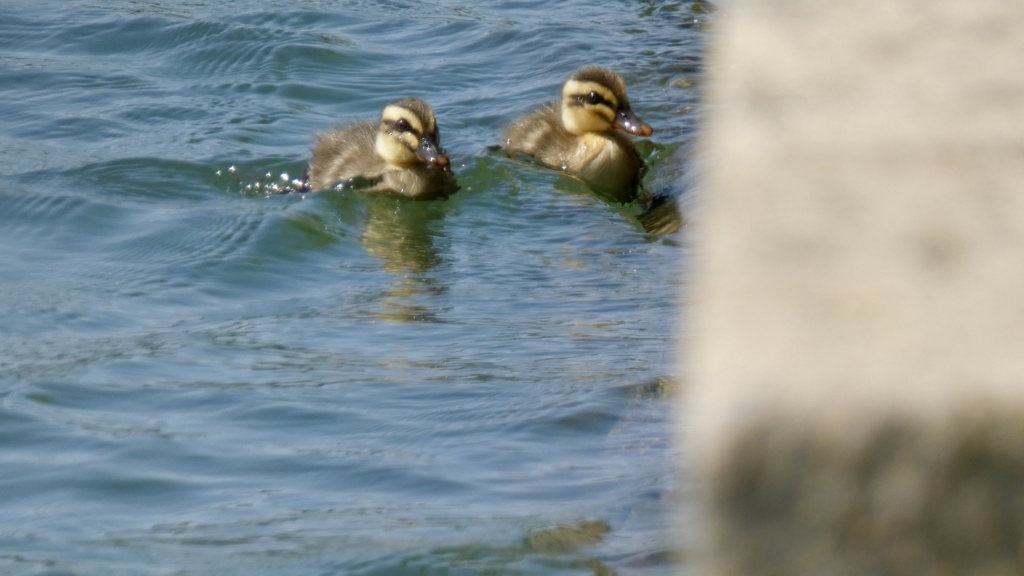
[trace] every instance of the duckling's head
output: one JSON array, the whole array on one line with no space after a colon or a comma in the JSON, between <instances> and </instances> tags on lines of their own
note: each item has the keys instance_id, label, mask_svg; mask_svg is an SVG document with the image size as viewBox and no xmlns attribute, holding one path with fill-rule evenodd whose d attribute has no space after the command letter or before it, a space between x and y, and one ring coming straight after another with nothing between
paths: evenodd
<instances>
[{"instance_id":1,"label":"duckling's head","mask_svg":"<svg viewBox=\"0 0 1024 576\"><path fill-rule=\"evenodd\" d=\"M639 136L648 136L653 133L653 129L637 117L631 109L627 96L626 85L620 76L607 69L599 67L586 67L575 72L565 83L562 90L561 113L563 125L568 132L575 135L606 132L617 129Z\"/></svg>"},{"instance_id":2,"label":"duckling's head","mask_svg":"<svg viewBox=\"0 0 1024 576\"><path fill-rule=\"evenodd\" d=\"M405 98L390 102L383 110L375 142L375 151L387 164L399 167L406 167L417 164L426 164L435 169L449 170L450 162L440 144L440 138L433 112L430 106L419 98Z\"/></svg>"}]
</instances>

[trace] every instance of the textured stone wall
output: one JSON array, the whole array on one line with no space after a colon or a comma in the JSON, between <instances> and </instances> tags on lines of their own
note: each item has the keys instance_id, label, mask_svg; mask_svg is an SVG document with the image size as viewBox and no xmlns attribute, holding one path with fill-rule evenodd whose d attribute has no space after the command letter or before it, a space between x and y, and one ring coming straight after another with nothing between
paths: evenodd
<instances>
[{"instance_id":1,"label":"textured stone wall","mask_svg":"<svg viewBox=\"0 0 1024 576\"><path fill-rule=\"evenodd\" d=\"M818 0L730 0L719 11L709 58L708 121L700 152L706 176L700 187L700 218L691 225L695 259L688 285L683 367L689 385L680 426L702 498L704 573L725 575L878 574L1024 574L1024 3L1019 0L911 0L822 2Z\"/></svg>"}]
</instances>

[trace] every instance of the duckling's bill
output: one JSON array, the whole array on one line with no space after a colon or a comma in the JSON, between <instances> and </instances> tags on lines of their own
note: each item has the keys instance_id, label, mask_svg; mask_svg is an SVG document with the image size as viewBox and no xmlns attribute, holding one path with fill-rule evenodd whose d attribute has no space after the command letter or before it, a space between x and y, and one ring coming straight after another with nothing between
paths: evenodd
<instances>
[{"instance_id":1,"label":"duckling's bill","mask_svg":"<svg viewBox=\"0 0 1024 576\"><path fill-rule=\"evenodd\" d=\"M420 140L419 145L416 151L419 157L436 169L447 170L450 168L450 162L448 158L437 142L428 136L423 136Z\"/></svg>"},{"instance_id":2,"label":"duckling's bill","mask_svg":"<svg viewBox=\"0 0 1024 576\"><path fill-rule=\"evenodd\" d=\"M641 136L645 137L653 134L653 128L641 120L631 109L618 109L614 123L616 127L626 132L637 136Z\"/></svg>"}]
</instances>

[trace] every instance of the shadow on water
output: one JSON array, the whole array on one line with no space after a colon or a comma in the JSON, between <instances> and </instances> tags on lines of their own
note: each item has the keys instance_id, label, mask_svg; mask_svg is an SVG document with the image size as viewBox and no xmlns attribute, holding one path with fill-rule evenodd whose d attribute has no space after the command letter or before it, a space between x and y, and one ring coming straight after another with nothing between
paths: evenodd
<instances>
[{"instance_id":1,"label":"shadow on water","mask_svg":"<svg viewBox=\"0 0 1024 576\"><path fill-rule=\"evenodd\" d=\"M678 232L685 224L685 220L682 214L677 198L672 196L664 195L654 197L642 210L637 219L643 229L648 233L657 236L665 236Z\"/></svg>"},{"instance_id":2,"label":"shadow on water","mask_svg":"<svg viewBox=\"0 0 1024 576\"><path fill-rule=\"evenodd\" d=\"M684 150L678 142L665 145L646 140L636 142L638 150L645 163L646 174L641 185L632 198L625 201L613 194L596 190L578 178L545 166L524 155L509 154L499 147L492 147L487 150L495 156L509 158L516 162L527 165L534 169L556 173L560 176L553 183L554 188L560 192L597 198L616 209L628 220L632 222L648 234L658 237L670 235L679 231L686 223L679 201L682 190L678 189L685 163L682 158Z\"/></svg>"},{"instance_id":3,"label":"shadow on water","mask_svg":"<svg viewBox=\"0 0 1024 576\"><path fill-rule=\"evenodd\" d=\"M654 151L647 156L648 175L644 178L643 185L637 193L636 198L629 202L624 202L612 196L600 193L588 187L586 182L564 173L554 182L555 189L561 192L595 197L615 208L646 233L656 237L668 236L679 232L687 222L679 203L679 198L682 193L663 173L650 174L654 165L672 156L678 145L664 147L645 142L647 146L641 149L642 155L644 148Z\"/></svg>"},{"instance_id":4,"label":"shadow on water","mask_svg":"<svg viewBox=\"0 0 1024 576\"><path fill-rule=\"evenodd\" d=\"M684 192L680 187L681 177L686 166L685 153L686 147L679 143L661 144L647 140L637 142L638 151L645 160L647 172L643 182L643 188L637 200L639 211L636 217L642 228L648 233L657 236L664 236L676 233L687 223L679 199Z\"/></svg>"}]
</instances>

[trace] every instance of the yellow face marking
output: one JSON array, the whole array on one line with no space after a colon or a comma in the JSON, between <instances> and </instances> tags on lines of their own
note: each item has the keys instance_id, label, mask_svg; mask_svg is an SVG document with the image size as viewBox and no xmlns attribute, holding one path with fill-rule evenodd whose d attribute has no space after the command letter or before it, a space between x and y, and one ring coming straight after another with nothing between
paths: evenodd
<instances>
[{"instance_id":1,"label":"yellow face marking","mask_svg":"<svg viewBox=\"0 0 1024 576\"><path fill-rule=\"evenodd\" d=\"M615 94L604 85L589 81L583 82L571 79L564 85L562 104L562 119L563 125L568 132L577 135L596 132L605 132L613 129L619 102Z\"/></svg>"},{"instance_id":2,"label":"yellow face marking","mask_svg":"<svg viewBox=\"0 0 1024 576\"><path fill-rule=\"evenodd\" d=\"M382 113L377 136L375 142L375 149L377 153L387 164L400 165L414 164L422 162L417 153L421 136L433 130L433 125L424 126L424 120L412 111L397 105L387 105ZM407 129L399 129L403 121Z\"/></svg>"},{"instance_id":3,"label":"yellow face marking","mask_svg":"<svg viewBox=\"0 0 1024 576\"><path fill-rule=\"evenodd\" d=\"M393 124L403 119L409 124L411 130L418 135L426 134L429 131L418 116L409 110L395 105L389 105L384 109L381 119L382 123L388 123Z\"/></svg>"},{"instance_id":4,"label":"yellow face marking","mask_svg":"<svg viewBox=\"0 0 1024 576\"><path fill-rule=\"evenodd\" d=\"M571 79L565 83L563 90L563 103L570 98L574 103L578 97L583 97L583 102L586 106L588 94L593 93L611 108L613 115L615 110L619 107L619 102L614 92L602 84L590 81L579 81Z\"/></svg>"}]
</instances>

